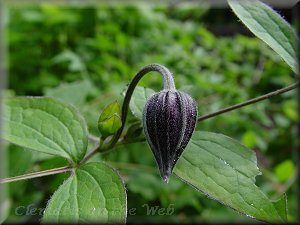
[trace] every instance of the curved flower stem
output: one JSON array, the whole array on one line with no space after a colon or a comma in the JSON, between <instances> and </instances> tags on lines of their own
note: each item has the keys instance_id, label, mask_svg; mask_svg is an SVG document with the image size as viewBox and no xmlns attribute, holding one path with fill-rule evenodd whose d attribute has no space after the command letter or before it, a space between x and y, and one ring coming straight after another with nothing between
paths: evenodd
<instances>
[{"instance_id":1,"label":"curved flower stem","mask_svg":"<svg viewBox=\"0 0 300 225\"><path fill-rule=\"evenodd\" d=\"M149 72L154 71L158 72L163 76L164 84L164 89L167 90L176 90L174 80L171 72L165 67L161 65L157 64L149 64L141 69L134 77L130 83L127 90L123 103L121 113L121 117L122 125L121 127L113 137L111 140L107 149L109 149L116 144L118 140L122 133L123 129L124 129L128 111L130 100L134 90L137 84L143 76L147 74Z\"/></svg>"},{"instance_id":2,"label":"curved flower stem","mask_svg":"<svg viewBox=\"0 0 300 225\"><path fill-rule=\"evenodd\" d=\"M36 172L31 173L18 176L8 178L0 179L0 184L8 183L16 181L25 180L39 177L51 175L57 174L65 172L69 172L73 170L72 166L63 166L65 167L56 168L48 170Z\"/></svg>"},{"instance_id":3,"label":"curved flower stem","mask_svg":"<svg viewBox=\"0 0 300 225\"><path fill-rule=\"evenodd\" d=\"M233 105L229 107L227 107L216 112L211 113L198 117L197 122L199 122L205 120L209 118L214 117L219 115L236 109L252 104L269 98L283 93L286 92L287 92L296 88L299 87L299 82L297 82L293 84L284 88L277 90L261 96L251 99L248 100L244 102Z\"/></svg>"}]
</instances>

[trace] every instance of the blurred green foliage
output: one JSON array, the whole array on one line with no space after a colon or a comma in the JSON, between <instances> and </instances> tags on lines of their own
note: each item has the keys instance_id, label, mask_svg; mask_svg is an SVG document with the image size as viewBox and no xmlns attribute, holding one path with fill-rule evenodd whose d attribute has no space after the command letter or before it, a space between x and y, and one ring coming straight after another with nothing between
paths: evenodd
<instances>
[{"instance_id":1,"label":"blurred green foliage","mask_svg":"<svg viewBox=\"0 0 300 225\"><path fill-rule=\"evenodd\" d=\"M79 7L62 6L49 4L21 7L13 6L9 7L8 45L9 55L9 87L18 95L44 95L57 97L78 107L85 117L91 133L98 136L97 121L100 113L107 104L115 100L121 101L128 82L142 66L156 62L164 65L173 72L177 87L193 96L198 104L199 116L291 84L294 80L292 71L270 48L256 38L238 34L228 37L216 36L207 29L208 19L213 16L209 8L190 6L154 6L144 3L133 6L121 3ZM291 221L297 219L295 176L296 165L293 159L293 153L297 148L297 131L295 125L298 121L296 95L295 91L198 123L197 129L222 133L238 140L257 153L259 166L264 175L257 177L257 183L267 194L275 199L287 191L288 201L288 216ZM168 185L162 182L150 150L146 143L136 143L117 147L116 151L101 156L95 156L92 160L104 160L119 170L126 182L128 194L128 210L136 208L136 212L128 215L128 222L139 222L142 217L144 222L173 222L180 223L218 221L252 221L197 192L173 176ZM32 204L36 207L43 208L54 191L66 178L67 173L53 176L18 182L10 184L11 211L8 221L20 222L25 221L37 221L42 215L16 215L17 206L27 206ZM9 146L9 175L13 176L65 165L66 161L41 154L33 154L16 146ZM170 216L148 215L145 204L167 208L171 203L175 210ZM154 73L142 79L139 85L159 90L162 86L162 78ZM138 125L138 121L133 115L129 115L128 123ZM231 21L237 28L243 25L235 21ZM217 17L226 16L221 14Z\"/></svg>"}]
</instances>

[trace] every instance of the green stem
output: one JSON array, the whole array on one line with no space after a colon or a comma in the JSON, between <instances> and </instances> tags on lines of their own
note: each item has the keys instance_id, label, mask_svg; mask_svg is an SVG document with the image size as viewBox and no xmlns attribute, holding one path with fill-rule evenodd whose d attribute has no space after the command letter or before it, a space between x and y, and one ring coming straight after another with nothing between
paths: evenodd
<instances>
[{"instance_id":1,"label":"green stem","mask_svg":"<svg viewBox=\"0 0 300 225\"><path fill-rule=\"evenodd\" d=\"M211 113L198 117L197 122L199 122L205 120L209 118L214 117L219 115L236 109L252 104L269 98L283 93L286 92L287 92L296 88L299 87L299 82L297 82L293 84L284 88L277 90L261 96L251 99L248 100L244 102L236 104L232 106L227 107L216 112Z\"/></svg>"},{"instance_id":2,"label":"green stem","mask_svg":"<svg viewBox=\"0 0 300 225\"><path fill-rule=\"evenodd\" d=\"M132 96L134 90L137 84L143 76L150 72L154 71L158 72L163 76L164 84L164 89L167 90L176 90L174 80L172 75L170 71L165 67L161 65L157 64L151 64L142 68L134 77L130 83L127 90L123 103L121 113L121 117L122 125L121 127L113 137L109 145L109 148L106 149L108 149L112 147L116 144L120 137L125 126L125 124L129 107L130 100Z\"/></svg>"},{"instance_id":3,"label":"green stem","mask_svg":"<svg viewBox=\"0 0 300 225\"><path fill-rule=\"evenodd\" d=\"M99 140L99 141L91 151L80 161L79 165L81 165L88 161L91 158L97 153L99 153L103 145L103 141L101 137Z\"/></svg>"},{"instance_id":4,"label":"green stem","mask_svg":"<svg viewBox=\"0 0 300 225\"><path fill-rule=\"evenodd\" d=\"M8 183L16 181L25 180L39 177L51 175L67 172L69 172L73 170L74 169L70 166L63 166L65 167L56 168L48 170L36 172L31 173L23 175L13 177L9 178L0 179L0 184Z\"/></svg>"}]
</instances>

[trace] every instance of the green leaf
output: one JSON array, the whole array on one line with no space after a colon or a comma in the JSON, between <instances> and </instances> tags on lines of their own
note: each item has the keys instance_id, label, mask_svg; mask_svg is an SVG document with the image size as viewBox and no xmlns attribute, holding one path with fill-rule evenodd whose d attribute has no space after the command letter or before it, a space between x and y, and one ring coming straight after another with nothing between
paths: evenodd
<instances>
[{"instance_id":1,"label":"green leaf","mask_svg":"<svg viewBox=\"0 0 300 225\"><path fill-rule=\"evenodd\" d=\"M57 64L65 62L69 62L69 70L73 72L79 72L86 71L86 69L85 65L83 61L79 55L70 50L65 50L53 58L53 63Z\"/></svg>"},{"instance_id":2,"label":"green leaf","mask_svg":"<svg viewBox=\"0 0 300 225\"><path fill-rule=\"evenodd\" d=\"M84 156L87 150L88 138L88 133L86 124L83 118L76 109L71 106L54 99L45 97L19 97L17 98L9 98L5 100L4 105L5 109L4 116L4 132L3 137L8 141L17 145L33 150L49 154L60 156L74 162L79 162Z\"/></svg>"},{"instance_id":3,"label":"green leaf","mask_svg":"<svg viewBox=\"0 0 300 225\"><path fill-rule=\"evenodd\" d=\"M273 222L286 221L285 207L276 205L255 185L255 176L260 174L257 165L255 153L236 141L224 135L208 132L202 132L196 131L193 136L185 151L179 160L174 171L177 176L188 184L194 187L208 196L246 215L261 221Z\"/></svg>"},{"instance_id":4,"label":"green leaf","mask_svg":"<svg viewBox=\"0 0 300 225\"><path fill-rule=\"evenodd\" d=\"M254 131L250 130L249 130L243 135L242 140L243 144L247 147L250 148L254 148L256 144L256 133Z\"/></svg>"},{"instance_id":5,"label":"green leaf","mask_svg":"<svg viewBox=\"0 0 300 225\"><path fill-rule=\"evenodd\" d=\"M155 93L155 91L151 89L138 86L135 89L130 102L130 108L134 116L135 116L141 120L142 120L143 114L143 110L145 105L148 98Z\"/></svg>"},{"instance_id":6,"label":"green leaf","mask_svg":"<svg viewBox=\"0 0 300 225\"><path fill-rule=\"evenodd\" d=\"M230 6L234 12L243 23L259 38L272 48L275 52L279 54L283 59L292 69L296 73L298 72L297 55L297 38L295 33L291 26L277 13L268 6L256 0L227 0Z\"/></svg>"},{"instance_id":7,"label":"green leaf","mask_svg":"<svg viewBox=\"0 0 300 225\"><path fill-rule=\"evenodd\" d=\"M108 223L126 223L126 194L124 185L120 177L113 169L102 163L88 163L75 170L73 175L65 181L53 195L51 199L50 199L44 212L43 222L58 223L78 223L87 222Z\"/></svg>"},{"instance_id":8,"label":"green leaf","mask_svg":"<svg viewBox=\"0 0 300 225\"><path fill-rule=\"evenodd\" d=\"M86 99L89 94L95 91L95 90L92 84L89 80L81 80L83 81L78 81L70 83L63 83L61 84L57 87L49 89L46 89L44 92L45 96L53 97L78 107L83 105L84 104Z\"/></svg>"},{"instance_id":9,"label":"green leaf","mask_svg":"<svg viewBox=\"0 0 300 225\"><path fill-rule=\"evenodd\" d=\"M284 161L275 167L275 173L278 180L283 183L288 181L291 178L295 176L295 166L292 160L286 160Z\"/></svg>"},{"instance_id":10,"label":"green leaf","mask_svg":"<svg viewBox=\"0 0 300 225\"><path fill-rule=\"evenodd\" d=\"M103 111L100 116L98 122L98 129L102 135L102 136L106 137L113 134L117 132L121 126L122 125L120 115L120 109L119 104L115 101L107 106Z\"/></svg>"},{"instance_id":11,"label":"green leaf","mask_svg":"<svg viewBox=\"0 0 300 225\"><path fill-rule=\"evenodd\" d=\"M133 141L136 139L137 139L141 136L143 129L143 128L140 122L133 124L132 124L128 129L125 136L124 137L124 141L132 142Z\"/></svg>"}]
</instances>

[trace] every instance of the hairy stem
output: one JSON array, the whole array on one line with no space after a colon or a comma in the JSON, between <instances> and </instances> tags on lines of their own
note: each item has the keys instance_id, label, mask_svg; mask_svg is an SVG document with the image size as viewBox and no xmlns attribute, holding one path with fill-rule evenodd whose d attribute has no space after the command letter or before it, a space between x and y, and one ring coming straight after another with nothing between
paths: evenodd
<instances>
[{"instance_id":1,"label":"hairy stem","mask_svg":"<svg viewBox=\"0 0 300 225\"><path fill-rule=\"evenodd\" d=\"M283 93L286 92L287 92L296 88L299 87L299 82L297 82L287 87L286 87L264 95L251 99L241 103L236 104L232 106L227 107L216 112L211 113L198 117L197 122L199 122L219 115L236 109L252 104L269 98Z\"/></svg>"},{"instance_id":2,"label":"hairy stem","mask_svg":"<svg viewBox=\"0 0 300 225\"><path fill-rule=\"evenodd\" d=\"M120 137L125 126L125 124L129 107L130 100L132 96L134 90L137 84L143 76L152 71L154 71L158 72L163 76L164 82L164 89L169 90L176 90L172 74L171 73L167 68L161 65L157 64L151 64L142 68L134 77L128 87L123 103L121 113L121 117L122 125L120 129L118 131L113 137L110 143L111 147L115 145Z\"/></svg>"},{"instance_id":3,"label":"hairy stem","mask_svg":"<svg viewBox=\"0 0 300 225\"><path fill-rule=\"evenodd\" d=\"M81 160L79 164L81 165L88 161L89 159L93 157L96 153L100 152L100 150L103 142L100 138L100 141L87 155Z\"/></svg>"},{"instance_id":4,"label":"hairy stem","mask_svg":"<svg viewBox=\"0 0 300 225\"><path fill-rule=\"evenodd\" d=\"M65 167L56 168L48 170L36 172L31 173L22 175L9 178L0 179L0 184L8 183L16 181L25 180L39 177L52 175L61 173L68 172L72 171L74 169L70 166L63 166Z\"/></svg>"}]
</instances>

